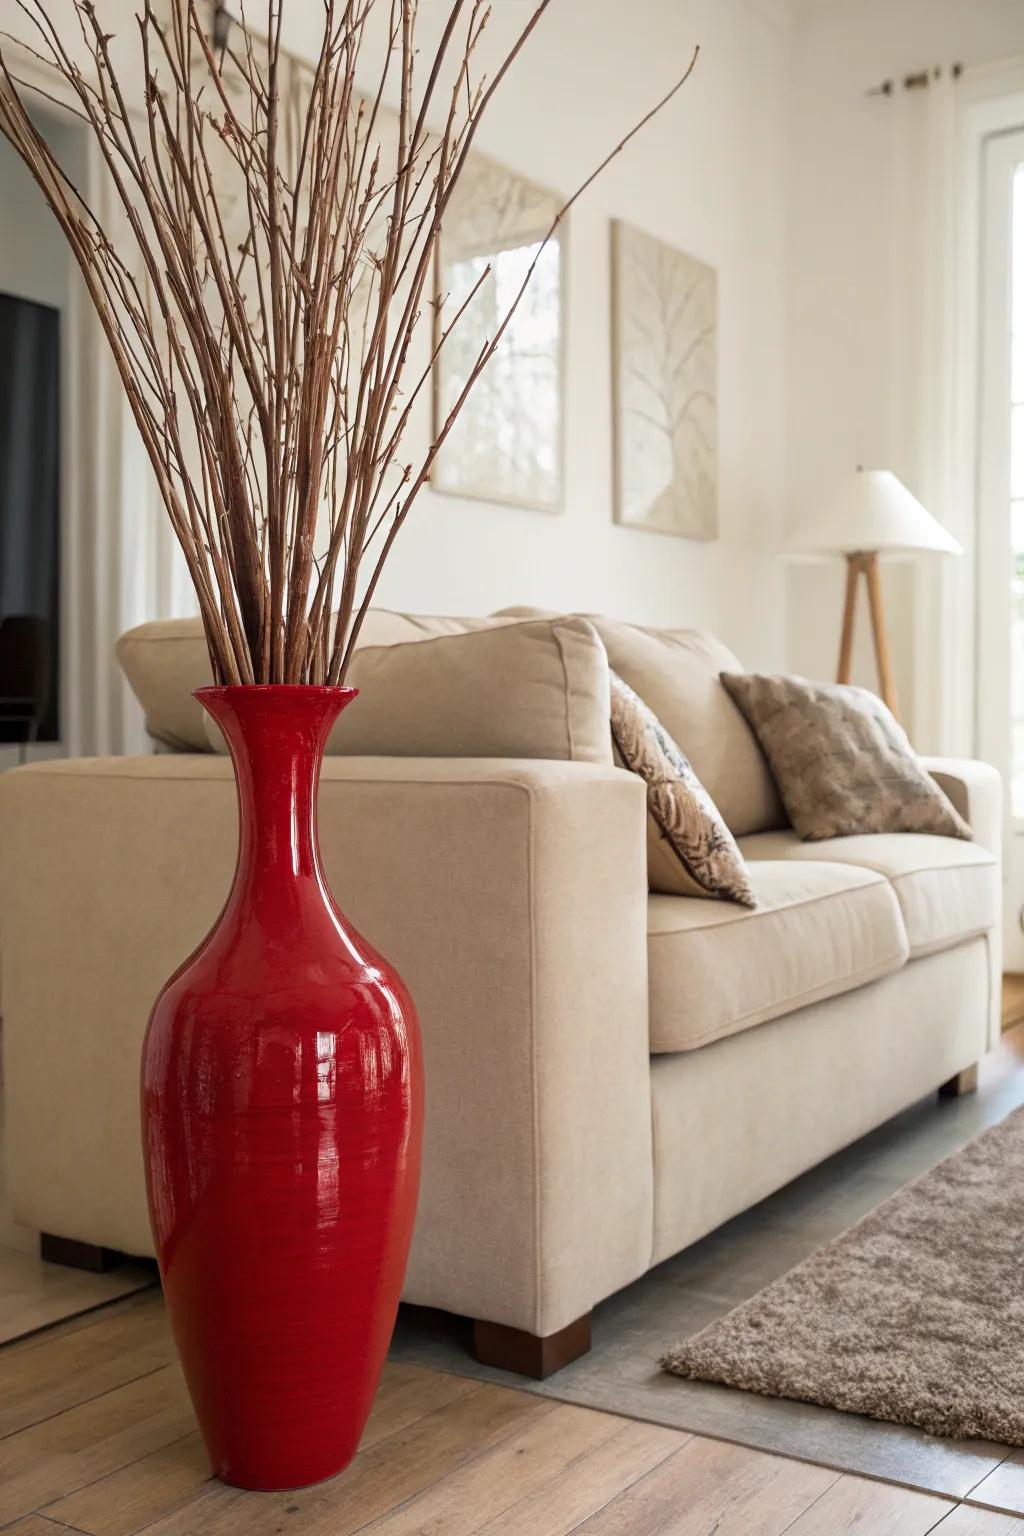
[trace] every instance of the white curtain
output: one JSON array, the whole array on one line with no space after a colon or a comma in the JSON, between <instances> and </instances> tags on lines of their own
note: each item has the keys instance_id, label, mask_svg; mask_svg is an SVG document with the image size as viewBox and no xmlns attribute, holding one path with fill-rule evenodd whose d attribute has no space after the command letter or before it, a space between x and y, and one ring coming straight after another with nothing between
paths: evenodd
<instances>
[{"instance_id":1,"label":"white curtain","mask_svg":"<svg viewBox=\"0 0 1024 1536\"><path fill-rule=\"evenodd\" d=\"M958 449L959 362L958 287L961 278L958 233L962 212L960 120L963 82L944 66L923 87L899 91L893 102L890 204L893 274L893 366L890 374L892 467L921 501L965 546L965 559L923 557L902 575L902 598L912 604L912 685L905 712L917 747L924 752L967 752L971 749L969 700L956 698L974 633L968 605L952 600L965 579L970 592L970 509L963 500L962 456Z\"/></svg>"},{"instance_id":2,"label":"white curtain","mask_svg":"<svg viewBox=\"0 0 1024 1536\"><path fill-rule=\"evenodd\" d=\"M904 295L894 314L900 365L894 376L894 437L903 468L892 466L965 548L962 558L920 561L915 565L914 602L913 733L920 750L969 755L976 750L975 723L979 660L976 643L977 564L976 501L979 335L980 168L985 135L1024 123L1024 59L970 67L956 79L947 67L924 88L902 92L894 103L892 175L894 295Z\"/></svg>"},{"instance_id":3,"label":"white curtain","mask_svg":"<svg viewBox=\"0 0 1024 1536\"><path fill-rule=\"evenodd\" d=\"M121 675L113 649L122 630L147 619L171 615L162 574L168 560L167 543L173 537L159 501L156 484L108 345L82 282L75 276L70 314L76 375L63 472L73 491L69 515L73 545L64 604L70 630L67 650L68 694L74 710L67 745L70 754L103 755L150 750L141 711ZM125 219L90 139L86 139L89 167L89 195L107 229L122 231L124 251L132 250Z\"/></svg>"}]
</instances>

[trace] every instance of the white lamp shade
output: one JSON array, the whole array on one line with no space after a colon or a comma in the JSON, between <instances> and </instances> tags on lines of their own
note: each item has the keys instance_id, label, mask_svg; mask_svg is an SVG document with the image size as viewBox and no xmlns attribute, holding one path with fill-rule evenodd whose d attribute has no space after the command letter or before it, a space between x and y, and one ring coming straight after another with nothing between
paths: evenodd
<instances>
[{"instance_id":1,"label":"white lamp shade","mask_svg":"<svg viewBox=\"0 0 1024 1536\"><path fill-rule=\"evenodd\" d=\"M788 545L793 552L845 554L874 552L892 555L926 551L961 555L962 547L890 471L857 471L844 480L830 499L798 525Z\"/></svg>"}]
</instances>

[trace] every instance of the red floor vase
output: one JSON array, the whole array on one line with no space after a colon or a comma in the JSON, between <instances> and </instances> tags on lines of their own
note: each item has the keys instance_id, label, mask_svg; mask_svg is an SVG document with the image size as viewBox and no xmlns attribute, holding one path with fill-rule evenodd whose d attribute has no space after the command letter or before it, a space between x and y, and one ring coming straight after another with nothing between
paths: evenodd
<instances>
[{"instance_id":1,"label":"red floor vase","mask_svg":"<svg viewBox=\"0 0 1024 1536\"><path fill-rule=\"evenodd\" d=\"M166 985L153 1009L142 1055L142 1120L150 1215L172 1328L214 1472L231 1484L256 1490L309 1485L342 1471L355 1453L374 1397L396 1314L410 1244L418 1189L422 1117L422 1071L418 1021L408 993L393 969L346 923L326 884L318 846L315 809L326 736L355 691L331 687L268 685L206 688L196 694L224 731L234 762L240 812L240 845L233 887L213 931Z\"/></svg>"}]
</instances>

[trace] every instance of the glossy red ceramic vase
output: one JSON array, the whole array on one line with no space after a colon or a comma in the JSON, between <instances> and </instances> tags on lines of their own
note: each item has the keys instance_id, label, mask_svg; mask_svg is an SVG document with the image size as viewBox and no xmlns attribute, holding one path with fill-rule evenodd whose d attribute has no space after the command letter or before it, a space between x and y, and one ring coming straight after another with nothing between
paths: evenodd
<instances>
[{"instance_id":1,"label":"glossy red ceramic vase","mask_svg":"<svg viewBox=\"0 0 1024 1536\"><path fill-rule=\"evenodd\" d=\"M320 766L328 732L355 691L329 687L268 685L201 689L196 695L223 729L234 761L240 811L239 853L233 887L213 931L166 985L153 1008L142 1055L142 1121L150 1216L173 1332L214 1472L233 1485L275 1490L315 1483L344 1469L357 1450L389 1343L408 1256L418 1190L422 1116L422 1071L418 1023L412 1001L397 974L346 922L327 887L317 841L316 810Z\"/></svg>"}]
</instances>

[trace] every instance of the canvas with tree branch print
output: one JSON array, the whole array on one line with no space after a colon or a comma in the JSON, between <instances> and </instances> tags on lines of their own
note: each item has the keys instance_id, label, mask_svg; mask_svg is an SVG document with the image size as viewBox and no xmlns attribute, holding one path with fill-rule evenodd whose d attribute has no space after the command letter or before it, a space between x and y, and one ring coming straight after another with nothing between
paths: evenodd
<instances>
[{"instance_id":1,"label":"canvas with tree branch print","mask_svg":"<svg viewBox=\"0 0 1024 1536\"><path fill-rule=\"evenodd\" d=\"M540 255L530 285L504 337L438 455L430 478L434 490L555 511L562 506L564 235L560 228ZM451 199L438 246L437 289L438 304L457 305L485 278L461 326L438 356L434 376L435 431L457 396L463 371L474 359L533 260L563 198L476 152L468 158L459 187Z\"/></svg>"},{"instance_id":2,"label":"canvas with tree branch print","mask_svg":"<svg viewBox=\"0 0 1024 1536\"><path fill-rule=\"evenodd\" d=\"M624 525L708 541L718 536L717 491L717 275L712 268L619 220L612 224L612 302L616 521Z\"/></svg>"}]
</instances>

